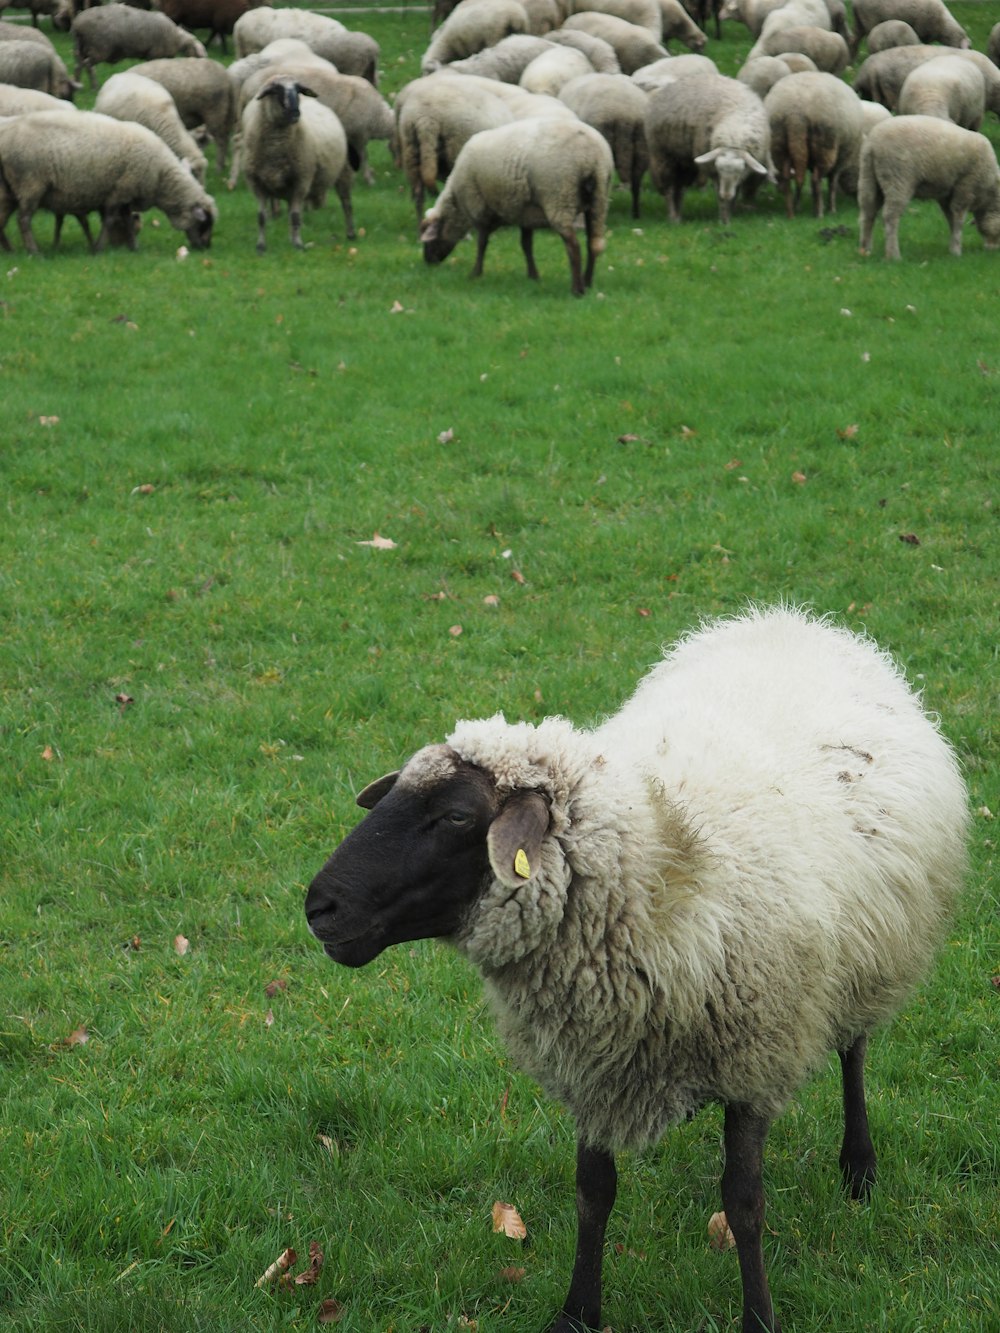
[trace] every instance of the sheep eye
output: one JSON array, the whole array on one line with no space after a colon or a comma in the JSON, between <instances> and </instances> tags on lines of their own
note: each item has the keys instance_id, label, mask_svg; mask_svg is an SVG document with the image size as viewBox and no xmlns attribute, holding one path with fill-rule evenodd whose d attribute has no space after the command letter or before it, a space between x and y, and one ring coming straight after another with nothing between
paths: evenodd
<instances>
[{"instance_id":1,"label":"sheep eye","mask_svg":"<svg viewBox=\"0 0 1000 1333\"><path fill-rule=\"evenodd\" d=\"M445 822L456 828L468 827L472 822L472 816L466 812L458 810L447 811L444 817Z\"/></svg>"}]
</instances>

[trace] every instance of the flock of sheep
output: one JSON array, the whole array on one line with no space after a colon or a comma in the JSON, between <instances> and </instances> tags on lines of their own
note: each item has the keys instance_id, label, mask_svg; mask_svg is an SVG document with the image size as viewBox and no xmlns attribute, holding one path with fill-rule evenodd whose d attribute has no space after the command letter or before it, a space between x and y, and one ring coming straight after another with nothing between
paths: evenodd
<instances>
[{"instance_id":1,"label":"flock of sheep","mask_svg":"<svg viewBox=\"0 0 1000 1333\"><path fill-rule=\"evenodd\" d=\"M162 0L158 11L113 3L75 10L79 0L25 0L36 25L39 12L73 33L74 77L38 26L0 22L0 247L11 249L5 226L15 212L25 248L37 253L31 218L41 208L56 215L56 240L65 215L76 216L93 246L135 245L140 214L155 206L198 248L208 245L219 210L205 188L206 161L200 144L212 140L231 189L241 171L258 204L257 249L265 250L267 218L287 203L292 244L302 247L302 213L337 192L348 238L354 235L351 188L372 139L388 140L413 196L425 259L439 263L469 231L477 235L476 275L494 229L518 226L530 277L538 277L532 251L533 230L549 226L565 243L574 294L583 295L602 249L613 172L629 190L636 218L645 173L679 222L686 189L712 184L725 222L737 198L751 200L765 181L778 186L792 217L808 180L816 216L835 209L839 190L858 194L861 250L869 252L874 221L883 212L887 257L899 258L898 223L912 197L935 199L949 218L951 253L960 254L964 221L970 212L987 248L1000 245L1000 169L990 141L979 132L987 109L1000 116L1000 23L979 53L941 0L853 0L851 31L842 0L711 0L575 0L458 0L440 0L420 73L390 104L377 90L379 45L369 36L310 10L248 7L247 0ZM755 41L735 78L722 75L705 50L710 18L743 22ZM237 59L228 69L166 11L220 35L233 34ZM89 114L71 106L84 72L95 87L95 66L138 61L105 81ZM865 43L868 53L849 84L843 75ZM100 233L93 242L88 218L100 214ZM581 218L588 254L580 255Z\"/></svg>"}]
</instances>

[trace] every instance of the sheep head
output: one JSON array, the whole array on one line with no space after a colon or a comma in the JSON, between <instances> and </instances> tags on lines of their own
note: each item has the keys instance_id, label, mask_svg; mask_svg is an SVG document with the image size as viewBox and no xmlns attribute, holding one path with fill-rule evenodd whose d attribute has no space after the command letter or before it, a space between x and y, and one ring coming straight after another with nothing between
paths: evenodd
<instances>
[{"instance_id":1,"label":"sheep head","mask_svg":"<svg viewBox=\"0 0 1000 1333\"><path fill-rule=\"evenodd\" d=\"M439 206L435 206L426 213L421 224L419 236L425 262L432 265L441 263L450 255L467 229L464 225L450 226L448 217L439 212Z\"/></svg>"},{"instance_id":2,"label":"sheep head","mask_svg":"<svg viewBox=\"0 0 1000 1333\"><path fill-rule=\"evenodd\" d=\"M356 800L370 812L343 841L311 883L304 906L309 927L333 960L352 967L365 965L392 944L432 937L453 937L460 933L476 903L491 889L503 893L507 902L532 882L542 862L541 846L549 825L548 801L536 790L502 792L487 771L460 758L448 745L434 745L417 752L400 773L392 773L365 787Z\"/></svg>"},{"instance_id":3,"label":"sheep head","mask_svg":"<svg viewBox=\"0 0 1000 1333\"><path fill-rule=\"evenodd\" d=\"M699 166L711 167L716 180L721 220L726 224L730 219L730 209L739 187L751 171L768 176L768 169L746 149L718 147L696 157L694 161Z\"/></svg>"}]
</instances>

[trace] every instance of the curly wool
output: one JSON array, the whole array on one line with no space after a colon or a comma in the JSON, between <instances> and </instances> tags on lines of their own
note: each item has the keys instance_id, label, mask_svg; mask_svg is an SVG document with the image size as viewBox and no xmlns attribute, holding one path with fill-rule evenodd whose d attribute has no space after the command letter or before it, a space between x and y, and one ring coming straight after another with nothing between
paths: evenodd
<instances>
[{"instance_id":1,"label":"curly wool","mask_svg":"<svg viewBox=\"0 0 1000 1333\"><path fill-rule=\"evenodd\" d=\"M544 794L552 817L538 871L518 890L492 882L453 941L483 972L501 1031L515 1059L574 1114L585 1142L610 1149L643 1146L709 1101L742 1102L774 1116L825 1056L891 1016L927 967L961 882L966 816L965 790L952 754L889 659L866 641L795 610L751 613L692 634L649 673L622 711L591 732L557 717L534 725L494 719L459 723L447 743L457 755L487 771L502 794L527 788Z\"/></svg>"}]
</instances>

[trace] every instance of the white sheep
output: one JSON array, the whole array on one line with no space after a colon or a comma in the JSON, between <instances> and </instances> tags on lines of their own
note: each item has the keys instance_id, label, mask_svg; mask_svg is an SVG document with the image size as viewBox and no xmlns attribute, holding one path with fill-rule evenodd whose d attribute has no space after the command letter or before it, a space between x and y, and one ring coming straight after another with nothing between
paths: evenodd
<instances>
[{"instance_id":1,"label":"white sheep","mask_svg":"<svg viewBox=\"0 0 1000 1333\"><path fill-rule=\"evenodd\" d=\"M312 89L287 76L275 75L268 79L244 109L242 117L242 161L245 178L258 203L258 227L257 250L261 255L266 250L266 221L268 208L281 199L288 203L291 243L295 248L304 248L301 236L302 214L305 207L322 208L329 188L335 189L343 209L347 237L355 237L351 198L352 171L348 161L347 135L335 113L318 102Z\"/></svg>"},{"instance_id":2,"label":"white sheep","mask_svg":"<svg viewBox=\"0 0 1000 1333\"><path fill-rule=\"evenodd\" d=\"M20 23L0 20L0 41L23 40L32 41L53 51L55 47L50 38L38 28L26 26ZM0 0L0 13L4 9L3 0Z\"/></svg>"},{"instance_id":3,"label":"white sheep","mask_svg":"<svg viewBox=\"0 0 1000 1333\"><path fill-rule=\"evenodd\" d=\"M204 184L207 164L204 156L193 137L184 126L171 94L158 82L130 70L112 75L101 87L94 104L95 111L119 120L139 123L156 133L179 159L188 163L196 180Z\"/></svg>"},{"instance_id":4,"label":"white sheep","mask_svg":"<svg viewBox=\"0 0 1000 1333\"><path fill-rule=\"evenodd\" d=\"M563 86L582 75L595 72L589 61L583 53L570 47L553 46L551 50L536 57L524 70L518 82L520 87L533 93L558 97Z\"/></svg>"},{"instance_id":5,"label":"white sheep","mask_svg":"<svg viewBox=\"0 0 1000 1333\"><path fill-rule=\"evenodd\" d=\"M814 216L822 218L823 214L822 183L827 181L827 209L835 212L838 183L842 172L856 170L864 131L864 115L860 99L848 85L831 73L795 73L777 82L766 95L764 104L770 124L771 150L775 171L785 199L788 217L793 217L807 176L811 183Z\"/></svg>"},{"instance_id":6,"label":"white sheep","mask_svg":"<svg viewBox=\"0 0 1000 1333\"><path fill-rule=\"evenodd\" d=\"M667 50L646 29L609 14L587 11L572 15L565 23L562 30L583 32L607 42L613 49L622 72L630 74L635 70L667 55Z\"/></svg>"},{"instance_id":7,"label":"white sheep","mask_svg":"<svg viewBox=\"0 0 1000 1333\"><path fill-rule=\"evenodd\" d=\"M663 34L663 16L658 0L571 0L566 17L570 14L589 11L606 13L645 28L651 32L656 41L661 41Z\"/></svg>"},{"instance_id":8,"label":"white sheep","mask_svg":"<svg viewBox=\"0 0 1000 1333\"><path fill-rule=\"evenodd\" d=\"M569 29L562 27L548 34L548 40L556 44L569 46L582 52L590 62L596 73L617 73L622 70L613 46L602 38L579 29Z\"/></svg>"},{"instance_id":9,"label":"white sheep","mask_svg":"<svg viewBox=\"0 0 1000 1333\"><path fill-rule=\"evenodd\" d=\"M474 135L463 147L438 201L425 215L420 237L426 262L441 263L470 229L477 233L477 254L472 276L480 277L489 236L500 226L519 226L529 279L539 278L533 255L533 230L547 226L562 239L568 256L573 294L581 297L592 282L596 259L605 247L606 218L613 165L611 151L602 135L573 116L568 120L522 120ZM587 264L583 269L575 222L582 213L587 244Z\"/></svg>"},{"instance_id":10,"label":"white sheep","mask_svg":"<svg viewBox=\"0 0 1000 1333\"><path fill-rule=\"evenodd\" d=\"M793 72L789 64L782 56L759 56L746 61L738 71L735 77L754 91L763 99L774 85L780 80L787 77Z\"/></svg>"},{"instance_id":11,"label":"white sheep","mask_svg":"<svg viewBox=\"0 0 1000 1333\"><path fill-rule=\"evenodd\" d=\"M880 210L883 215L886 259L899 260L898 228L900 220L912 198L937 200L950 223L950 253L959 257L962 251L962 228L969 212L989 251L1000 247L1000 170L991 142L983 135L935 117L912 115L895 117L873 128L865 137L861 152L858 193L860 244L861 253L870 254L874 222Z\"/></svg>"},{"instance_id":12,"label":"white sheep","mask_svg":"<svg viewBox=\"0 0 1000 1333\"><path fill-rule=\"evenodd\" d=\"M679 0L658 0L661 16L662 44L667 46L674 40L681 41L690 51L697 52L702 51L707 41L707 34Z\"/></svg>"},{"instance_id":13,"label":"white sheep","mask_svg":"<svg viewBox=\"0 0 1000 1333\"><path fill-rule=\"evenodd\" d=\"M72 109L72 103L35 89L27 89L0 82L0 116L9 117L18 116L35 111Z\"/></svg>"},{"instance_id":14,"label":"white sheep","mask_svg":"<svg viewBox=\"0 0 1000 1333\"><path fill-rule=\"evenodd\" d=\"M1000 22L996 22L988 34L986 53L991 62L1000 67Z\"/></svg>"},{"instance_id":15,"label":"white sheep","mask_svg":"<svg viewBox=\"0 0 1000 1333\"><path fill-rule=\"evenodd\" d=\"M901 20L885 20L872 27L867 34L867 47L870 54L900 46L921 45L921 39L911 26Z\"/></svg>"},{"instance_id":16,"label":"white sheep","mask_svg":"<svg viewBox=\"0 0 1000 1333\"><path fill-rule=\"evenodd\" d=\"M687 53L679 55L663 57L634 71L630 77L642 91L649 93L656 89L694 72L719 73L718 67L710 57L697 53Z\"/></svg>"},{"instance_id":17,"label":"white sheep","mask_svg":"<svg viewBox=\"0 0 1000 1333\"><path fill-rule=\"evenodd\" d=\"M833 1049L840 1055L844 1096L843 1177L855 1199L870 1195L877 1164L867 1119L863 1069L869 1032L892 1017L927 971L950 922L964 873L968 798L954 755L893 662L869 640L792 610L775 608L707 625L672 649L618 712L592 731L552 717L536 725L493 719L458 722L445 744L430 745L358 795L369 812L312 880L304 905L309 926L334 961L362 967L392 944L430 936L447 939L480 970L502 1035L514 1059L574 1115L577 1128L577 1251L568 1296L549 1333L600 1329L604 1231L616 1196L616 1151L655 1144L669 1127L715 1101L724 1107L722 1200L741 1264L744 1333L777 1329L764 1263L763 1153L769 1126Z\"/></svg>"},{"instance_id":18,"label":"white sheep","mask_svg":"<svg viewBox=\"0 0 1000 1333\"><path fill-rule=\"evenodd\" d=\"M11 40L0 42L0 83L41 91L65 101L72 101L75 93L81 86L70 77L67 68L59 55L55 51L30 40Z\"/></svg>"},{"instance_id":19,"label":"white sheep","mask_svg":"<svg viewBox=\"0 0 1000 1333\"><path fill-rule=\"evenodd\" d=\"M37 255L38 247L30 223L38 208L60 215L84 216L95 211L102 215L102 230L94 249L103 248L112 227L126 225L129 216L154 207L164 212L173 227L184 232L191 248L208 248L217 214L214 201L157 135L143 126L94 113L71 110L35 112L0 126L0 245L9 248L3 229L15 209L26 250ZM134 230L128 243L134 248Z\"/></svg>"},{"instance_id":20,"label":"white sheep","mask_svg":"<svg viewBox=\"0 0 1000 1333\"><path fill-rule=\"evenodd\" d=\"M986 91L986 108L1000 117L1000 71L986 54L972 49L962 49L929 44L900 46L869 55L862 63L856 74L853 85L859 96L882 104L892 111L897 109L899 93L906 78L912 70L922 63L944 57L965 59L976 65L983 77Z\"/></svg>"},{"instance_id":21,"label":"white sheep","mask_svg":"<svg viewBox=\"0 0 1000 1333\"><path fill-rule=\"evenodd\" d=\"M528 32L528 18L523 6L516 0L462 0L432 35L431 42L421 60L421 73L429 74L442 65L468 57L512 34Z\"/></svg>"},{"instance_id":22,"label":"white sheep","mask_svg":"<svg viewBox=\"0 0 1000 1333\"><path fill-rule=\"evenodd\" d=\"M920 114L943 118L969 130L979 130L985 114L985 85L980 69L970 61L957 57L942 56L918 65L905 79L899 94L897 109L900 115Z\"/></svg>"},{"instance_id":23,"label":"white sheep","mask_svg":"<svg viewBox=\"0 0 1000 1333\"><path fill-rule=\"evenodd\" d=\"M100 63L114 64L124 59L141 61L178 56L206 58L205 48L199 40L158 11L137 9L124 3L109 3L84 10L73 19L71 27L75 56L75 77L78 81L85 68L92 89L95 85L94 66Z\"/></svg>"},{"instance_id":24,"label":"white sheep","mask_svg":"<svg viewBox=\"0 0 1000 1333\"><path fill-rule=\"evenodd\" d=\"M514 33L464 59L451 62L447 65L448 72L468 74L517 84L525 68L538 56L555 47L549 36L542 36L520 33Z\"/></svg>"},{"instance_id":25,"label":"white sheep","mask_svg":"<svg viewBox=\"0 0 1000 1333\"><path fill-rule=\"evenodd\" d=\"M630 191L633 218L639 219L641 183L648 166L649 158L645 135L645 118L649 96L632 79L623 74L606 74L590 73L582 76L563 86L559 95L561 100L584 122L600 132L609 143L618 177Z\"/></svg>"},{"instance_id":26,"label":"white sheep","mask_svg":"<svg viewBox=\"0 0 1000 1333\"><path fill-rule=\"evenodd\" d=\"M786 54L804 54L810 58L818 71L839 75L846 69L851 59L851 53L847 42L841 35L830 30L812 25L802 25L778 29L763 35L757 45L763 55L780 57Z\"/></svg>"},{"instance_id":27,"label":"white sheep","mask_svg":"<svg viewBox=\"0 0 1000 1333\"><path fill-rule=\"evenodd\" d=\"M735 194L746 181L752 190L760 179L772 175L769 122L760 97L744 84L722 75L695 73L650 93L646 127L652 184L665 197L670 221L680 222L684 190L706 177L714 181L718 196L720 221L728 223Z\"/></svg>"},{"instance_id":28,"label":"white sheep","mask_svg":"<svg viewBox=\"0 0 1000 1333\"><path fill-rule=\"evenodd\" d=\"M325 58L330 59L322 48L333 36L346 30L345 25L336 19L307 10L292 7L279 9L268 6L256 6L238 19L232 32L237 59L258 52L277 39L288 37L300 39Z\"/></svg>"},{"instance_id":29,"label":"white sheep","mask_svg":"<svg viewBox=\"0 0 1000 1333\"><path fill-rule=\"evenodd\" d=\"M171 94L185 128L192 130L204 125L216 148L216 167L222 173L225 169L230 142L237 120L237 112L234 88L225 67L215 60L179 60L166 58L141 63L131 67L130 72L151 79L160 84Z\"/></svg>"},{"instance_id":30,"label":"white sheep","mask_svg":"<svg viewBox=\"0 0 1000 1333\"><path fill-rule=\"evenodd\" d=\"M968 48L971 44L968 34L951 13L943 0L853 0L854 32L854 45L856 49L870 29L883 21L900 20L910 25L923 43L941 43L960 48Z\"/></svg>"},{"instance_id":31,"label":"white sheep","mask_svg":"<svg viewBox=\"0 0 1000 1333\"><path fill-rule=\"evenodd\" d=\"M892 113L880 104L859 98L863 119L863 131L862 142L875 126L892 117ZM860 151L855 162L842 170L838 180L838 189L842 192L856 196L858 189L858 172L860 161Z\"/></svg>"}]
</instances>

